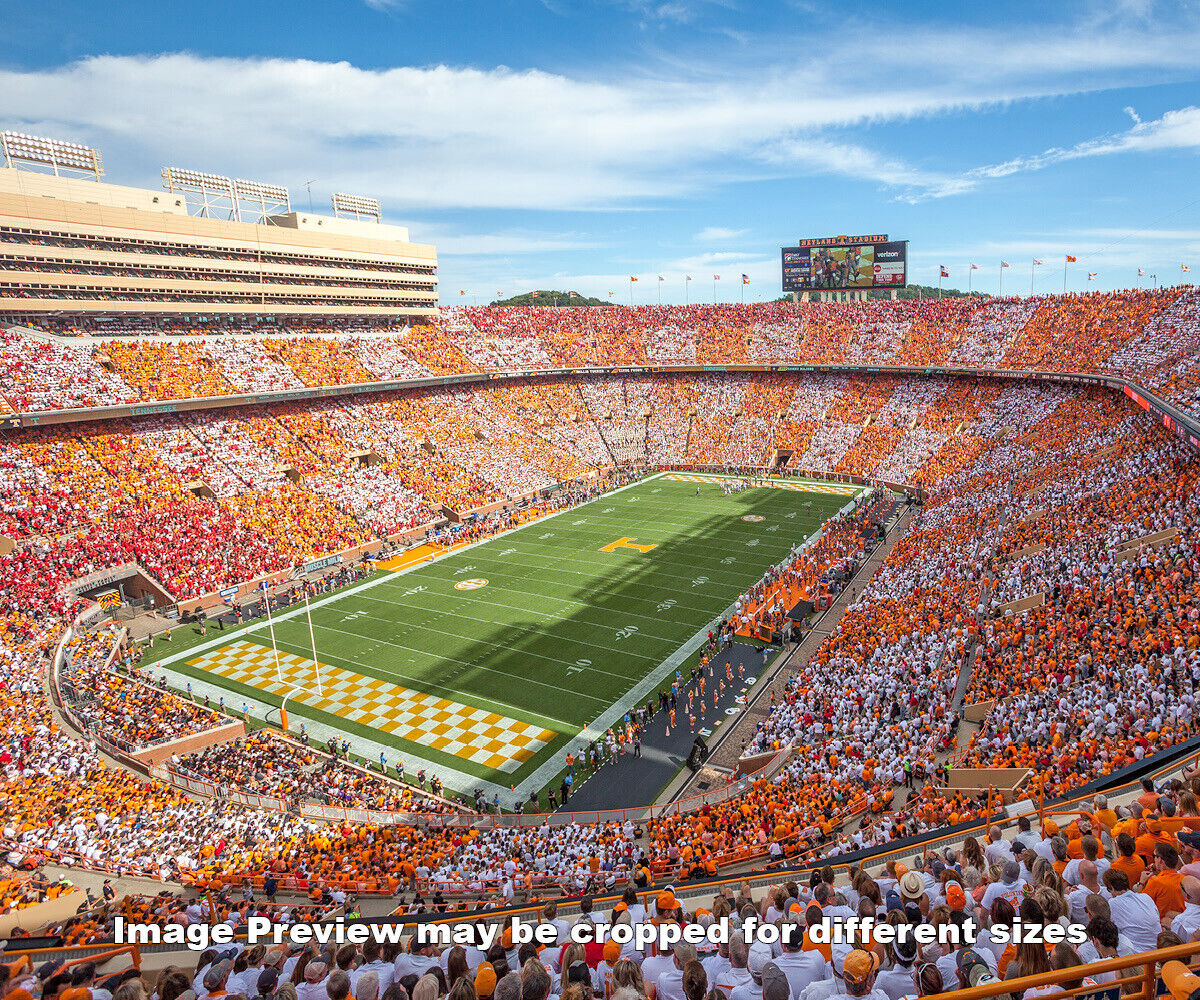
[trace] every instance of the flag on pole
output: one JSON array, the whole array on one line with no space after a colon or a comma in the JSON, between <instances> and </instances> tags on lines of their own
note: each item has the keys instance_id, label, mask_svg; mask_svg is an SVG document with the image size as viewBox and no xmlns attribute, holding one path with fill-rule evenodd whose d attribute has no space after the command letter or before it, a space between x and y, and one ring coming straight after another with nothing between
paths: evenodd
<instances>
[{"instance_id":1,"label":"flag on pole","mask_svg":"<svg viewBox=\"0 0 1200 1000\"><path fill-rule=\"evenodd\" d=\"M975 270L979 269L978 265L976 265L972 263L970 267L971 270Z\"/></svg>"},{"instance_id":2,"label":"flag on pole","mask_svg":"<svg viewBox=\"0 0 1200 1000\"><path fill-rule=\"evenodd\" d=\"M1137 270L1137 274L1139 278L1140 277L1145 276L1145 270L1139 267Z\"/></svg>"},{"instance_id":3,"label":"flag on pole","mask_svg":"<svg viewBox=\"0 0 1200 1000\"><path fill-rule=\"evenodd\" d=\"M1067 254L1065 256L1066 262L1077 262L1077 257L1073 255Z\"/></svg>"},{"instance_id":4,"label":"flag on pole","mask_svg":"<svg viewBox=\"0 0 1200 1000\"><path fill-rule=\"evenodd\" d=\"M541 295L539 291L534 291L530 294L532 298L537 298Z\"/></svg>"},{"instance_id":5,"label":"flag on pole","mask_svg":"<svg viewBox=\"0 0 1200 1000\"><path fill-rule=\"evenodd\" d=\"M1044 261L1040 259L1034 258L1032 263L1036 266L1040 266L1044 264Z\"/></svg>"},{"instance_id":6,"label":"flag on pole","mask_svg":"<svg viewBox=\"0 0 1200 1000\"><path fill-rule=\"evenodd\" d=\"M658 275L658 280L659 282L663 282L665 281L665 277L661 275Z\"/></svg>"},{"instance_id":7,"label":"flag on pole","mask_svg":"<svg viewBox=\"0 0 1200 1000\"><path fill-rule=\"evenodd\" d=\"M1186 273L1190 272L1190 267L1185 264L1181 264L1181 270Z\"/></svg>"},{"instance_id":8,"label":"flag on pole","mask_svg":"<svg viewBox=\"0 0 1200 1000\"><path fill-rule=\"evenodd\" d=\"M693 278L689 275L685 276L685 282L690 282Z\"/></svg>"},{"instance_id":9,"label":"flag on pole","mask_svg":"<svg viewBox=\"0 0 1200 1000\"><path fill-rule=\"evenodd\" d=\"M940 266L940 277L949 277L950 273L945 266Z\"/></svg>"},{"instance_id":10,"label":"flag on pole","mask_svg":"<svg viewBox=\"0 0 1200 1000\"><path fill-rule=\"evenodd\" d=\"M635 276L630 276L630 281L633 282L638 282L639 279Z\"/></svg>"},{"instance_id":11,"label":"flag on pole","mask_svg":"<svg viewBox=\"0 0 1200 1000\"><path fill-rule=\"evenodd\" d=\"M1087 280L1090 281L1094 280L1097 276L1099 272L1089 272L1087 276Z\"/></svg>"},{"instance_id":12,"label":"flag on pole","mask_svg":"<svg viewBox=\"0 0 1200 1000\"><path fill-rule=\"evenodd\" d=\"M608 294L608 295L610 298L615 296L615 292L614 291L610 291Z\"/></svg>"},{"instance_id":13,"label":"flag on pole","mask_svg":"<svg viewBox=\"0 0 1200 1000\"><path fill-rule=\"evenodd\" d=\"M750 278L748 274L742 272L741 276L742 284L750 284Z\"/></svg>"},{"instance_id":14,"label":"flag on pole","mask_svg":"<svg viewBox=\"0 0 1200 1000\"><path fill-rule=\"evenodd\" d=\"M464 290L460 289L460 296L464 296L468 293Z\"/></svg>"},{"instance_id":15,"label":"flag on pole","mask_svg":"<svg viewBox=\"0 0 1200 1000\"><path fill-rule=\"evenodd\" d=\"M1002 260L1000 263L1002 268L1009 268L1010 264L1006 261Z\"/></svg>"},{"instance_id":16,"label":"flag on pole","mask_svg":"<svg viewBox=\"0 0 1200 1000\"><path fill-rule=\"evenodd\" d=\"M715 281L720 280L720 275L716 274L713 275L713 280Z\"/></svg>"}]
</instances>

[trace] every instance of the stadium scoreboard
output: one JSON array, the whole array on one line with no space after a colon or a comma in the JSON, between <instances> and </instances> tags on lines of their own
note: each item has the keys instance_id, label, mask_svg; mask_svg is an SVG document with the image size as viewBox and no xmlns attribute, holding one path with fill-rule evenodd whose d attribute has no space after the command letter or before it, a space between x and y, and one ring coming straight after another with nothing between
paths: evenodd
<instances>
[{"instance_id":1,"label":"stadium scoreboard","mask_svg":"<svg viewBox=\"0 0 1200 1000\"><path fill-rule=\"evenodd\" d=\"M781 248L783 291L899 289L906 285L907 241L890 241L886 234L861 236L844 236L799 240L795 246Z\"/></svg>"}]
</instances>

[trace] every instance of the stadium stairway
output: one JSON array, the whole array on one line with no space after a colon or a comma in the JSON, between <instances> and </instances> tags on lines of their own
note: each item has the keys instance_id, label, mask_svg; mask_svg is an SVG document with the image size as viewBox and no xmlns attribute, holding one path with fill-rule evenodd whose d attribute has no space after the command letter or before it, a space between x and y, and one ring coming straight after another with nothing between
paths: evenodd
<instances>
[{"instance_id":1,"label":"stadium stairway","mask_svg":"<svg viewBox=\"0 0 1200 1000\"><path fill-rule=\"evenodd\" d=\"M886 537L869 556L847 588L840 593L831 607L791 651L780 656L760 680L746 709L710 746L710 757L707 765L683 782L673 781L655 804L663 804L702 792L701 784L724 780L725 775L735 770L741 755L742 740L749 742L761 722L768 715L769 695L773 690L777 702L784 700L787 679L792 673L802 673L821 644L837 626L846 610L889 554L896 543L904 534L912 514L911 508L901 508L896 522L884 521L889 525Z\"/></svg>"}]
</instances>

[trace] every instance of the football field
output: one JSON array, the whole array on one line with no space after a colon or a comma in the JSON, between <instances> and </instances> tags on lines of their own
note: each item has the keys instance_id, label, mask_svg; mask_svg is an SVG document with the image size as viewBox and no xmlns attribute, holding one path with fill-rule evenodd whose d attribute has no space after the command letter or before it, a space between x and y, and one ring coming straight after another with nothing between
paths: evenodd
<instances>
[{"instance_id":1,"label":"football field","mask_svg":"<svg viewBox=\"0 0 1200 1000\"><path fill-rule=\"evenodd\" d=\"M235 711L245 701L259 717L291 690L288 707L293 729L303 722L314 737L342 734L367 759L403 760L410 775L423 766L455 789L533 787L557 773L567 744L605 729L633 704L644 703L676 667L690 661L711 625L748 586L860 492L853 486L792 480L725 496L715 477L679 473L654 476L590 502L401 572L381 571L369 580L312 602L311 632L303 604L272 616L277 661L265 618L160 656L153 673L167 672L176 687L192 683L198 694L221 692Z\"/></svg>"}]
</instances>

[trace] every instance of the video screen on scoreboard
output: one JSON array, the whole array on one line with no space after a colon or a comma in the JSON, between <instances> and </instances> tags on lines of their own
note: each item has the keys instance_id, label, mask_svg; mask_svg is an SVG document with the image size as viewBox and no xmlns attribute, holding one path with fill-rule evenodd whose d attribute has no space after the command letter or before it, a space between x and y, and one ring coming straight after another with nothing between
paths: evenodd
<instances>
[{"instance_id":1,"label":"video screen on scoreboard","mask_svg":"<svg viewBox=\"0 0 1200 1000\"><path fill-rule=\"evenodd\" d=\"M907 241L872 241L830 245L782 247L782 282L784 292L820 290L866 289L893 289L906 286Z\"/></svg>"}]
</instances>

